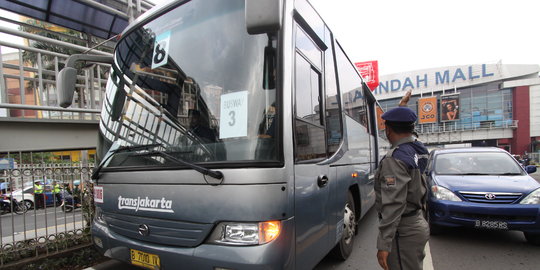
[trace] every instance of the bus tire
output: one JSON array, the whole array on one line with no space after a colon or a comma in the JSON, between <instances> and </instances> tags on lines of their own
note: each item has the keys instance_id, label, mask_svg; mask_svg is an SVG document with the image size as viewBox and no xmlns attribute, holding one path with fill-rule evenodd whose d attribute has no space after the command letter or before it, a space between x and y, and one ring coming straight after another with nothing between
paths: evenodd
<instances>
[{"instance_id":1,"label":"bus tire","mask_svg":"<svg viewBox=\"0 0 540 270\"><path fill-rule=\"evenodd\" d=\"M349 190L347 197L347 200L344 207L343 231L341 235L341 238L331 252L332 256L340 260L344 261L349 257L352 252L354 244L354 238L356 234L357 224L356 225L355 202L352 194Z\"/></svg>"}]
</instances>

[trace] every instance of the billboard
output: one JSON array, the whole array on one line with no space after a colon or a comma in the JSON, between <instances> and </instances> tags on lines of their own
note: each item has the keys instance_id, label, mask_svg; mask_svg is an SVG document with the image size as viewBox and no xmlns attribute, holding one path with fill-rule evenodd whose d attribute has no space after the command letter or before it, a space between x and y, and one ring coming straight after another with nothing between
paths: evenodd
<instances>
[{"instance_id":1,"label":"billboard","mask_svg":"<svg viewBox=\"0 0 540 270\"><path fill-rule=\"evenodd\" d=\"M443 95L439 98L441 98L441 121L452 121L459 120L459 94L452 94L448 95Z\"/></svg>"},{"instance_id":2,"label":"billboard","mask_svg":"<svg viewBox=\"0 0 540 270\"><path fill-rule=\"evenodd\" d=\"M420 124L431 123L436 123L437 121L437 97L433 96L432 97L420 98L418 101L418 123Z\"/></svg>"},{"instance_id":3,"label":"billboard","mask_svg":"<svg viewBox=\"0 0 540 270\"><path fill-rule=\"evenodd\" d=\"M383 118L382 120L382 115L384 112L382 108L378 105L377 104L376 110L377 124L378 130L383 130L386 128Z\"/></svg>"},{"instance_id":4,"label":"billboard","mask_svg":"<svg viewBox=\"0 0 540 270\"><path fill-rule=\"evenodd\" d=\"M379 84L378 67L378 61L366 61L364 62L359 62L355 63L355 65L361 75L364 79L371 91L374 91Z\"/></svg>"}]
</instances>

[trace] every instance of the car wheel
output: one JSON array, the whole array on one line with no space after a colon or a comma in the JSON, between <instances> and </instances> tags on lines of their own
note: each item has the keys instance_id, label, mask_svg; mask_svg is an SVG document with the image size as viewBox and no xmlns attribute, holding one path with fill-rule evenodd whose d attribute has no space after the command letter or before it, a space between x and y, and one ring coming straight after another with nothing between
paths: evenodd
<instances>
[{"instance_id":1,"label":"car wheel","mask_svg":"<svg viewBox=\"0 0 540 270\"><path fill-rule=\"evenodd\" d=\"M32 209L34 205L34 203L32 201L28 200L24 200L24 202L26 209Z\"/></svg>"},{"instance_id":2,"label":"car wheel","mask_svg":"<svg viewBox=\"0 0 540 270\"><path fill-rule=\"evenodd\" d=\"M347 200L344 209L343 230L342 235L340 240L331 252L332 256L340 260L345 260L351 255L354 244L354 238L356 234L357 223L356 222L355 208L354 199L351 193L352 192L348 192Z\"/></svg>"},{"instance_id":3,"label":"car wheel","mask_svg":"<svg viewBox=\"0 0 540 270\"><path fill-rule=\"evenodd\" d=\"M540 245L540 234L538 233L532 233L524 232L524 235L528 243L535 245Z\"/></svg>"}]
</instances>

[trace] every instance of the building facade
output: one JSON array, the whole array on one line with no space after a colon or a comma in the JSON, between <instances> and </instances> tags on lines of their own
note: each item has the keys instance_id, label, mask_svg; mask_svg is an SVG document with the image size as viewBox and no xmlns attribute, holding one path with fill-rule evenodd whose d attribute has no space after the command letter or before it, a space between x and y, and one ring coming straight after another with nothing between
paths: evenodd
<instances>
[{"instance_id":1,"label":"building facade","mask_svg":"<svg viewBox=\"0 0 540 270\"><path fill-rule=\"evenodd\" d=\"M537 153L540 149L540 65L530 65L504 64L500 62L493 64L481 64L435 68L381 76L379 86L373 91L385 111L397 106L401 98L407 90L412 89L412 96L408 106L420 116L416 127L423 140L432 145L466 143L475 146L494 146L503 148L514 154L522 155L530 153Z\"/></svg>"}]
</instances>

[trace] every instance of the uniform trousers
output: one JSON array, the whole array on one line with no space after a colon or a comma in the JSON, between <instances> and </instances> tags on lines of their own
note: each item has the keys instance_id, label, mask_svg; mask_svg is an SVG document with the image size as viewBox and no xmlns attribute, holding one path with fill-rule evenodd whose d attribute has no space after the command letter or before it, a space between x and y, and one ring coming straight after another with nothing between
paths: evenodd
<instances>
[{"instance_id":1,"label":"uniform trousers","mask_svg":"<svg viewBox=\"0 0 540 270\"><path fill-rule=\"evenodd\" d=\"M422 211L418 211L415 215L408 217L402 217L392 244L392 249L388 257L388 261L387 262L391 270L423 270L423 260L425 256L425 247L429 237L429 226L423 215Z\"/></svg>"}]
</instances>

